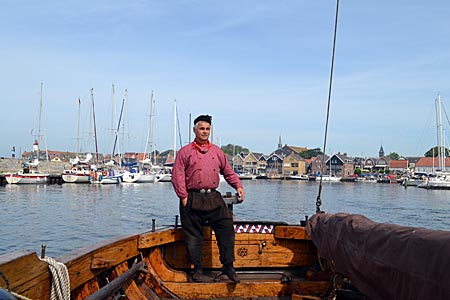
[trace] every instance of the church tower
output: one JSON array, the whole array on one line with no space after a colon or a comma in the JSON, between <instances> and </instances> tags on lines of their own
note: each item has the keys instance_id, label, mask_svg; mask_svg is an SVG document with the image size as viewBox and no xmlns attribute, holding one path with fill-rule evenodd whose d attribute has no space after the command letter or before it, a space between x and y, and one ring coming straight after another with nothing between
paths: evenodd
<instances>
[{"instance_id":1,"label":"church tower","mask_svg":"<svg viewBox=\"0 0 450 300\"><path fill-rule=\"evenodd\" d=\"M385 156L384 150L382 144L379 151L379 157L381 158Z\"/></svg>"}]
</instances>

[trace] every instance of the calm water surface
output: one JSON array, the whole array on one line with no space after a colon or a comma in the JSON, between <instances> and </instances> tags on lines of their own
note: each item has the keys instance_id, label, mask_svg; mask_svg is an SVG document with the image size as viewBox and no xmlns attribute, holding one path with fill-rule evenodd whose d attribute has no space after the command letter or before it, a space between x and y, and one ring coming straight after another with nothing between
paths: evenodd
<instances>
[{"instance_id":1,"label":"calm water surface","mask_svg":"<svg viewBox=\"0 0 450 300\"><path fill-rule=\"evenodd\" d=\"M39 252L41 244L47 244L47 254L56 257L73 250L116 236L147 231L151 229L152 219L156 219L156 226L173 225L178 211L178 201L169 182L156 184L82 185L71 184L55 185L8 185L0 187L0 255L20 249L25 249ZM322 210L329 212L348 212L362 214L375 221L450 231L450 190L427 190L411 187L406 189L397 184L331 183L325 183L322 192ZM238 220L255 220L282 221L298 224L306 215L311 216L315 211L315 203L318 191L318 184L314 182L257 180L243 182L246 193L246 202L235 206L234 213ZM222 193L233 190L225 183L219 188Z\"/></svg>"}]
</instances>

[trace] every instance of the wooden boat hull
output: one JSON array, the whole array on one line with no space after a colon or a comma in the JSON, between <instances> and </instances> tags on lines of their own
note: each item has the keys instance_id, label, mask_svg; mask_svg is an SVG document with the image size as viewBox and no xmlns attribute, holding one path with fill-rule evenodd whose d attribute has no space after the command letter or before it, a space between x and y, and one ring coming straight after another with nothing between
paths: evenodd
<instances>
[{"instance_id":1,"label":"wooden boat hull","mask_svg":"<svg viewBox=\"0 0 450 300\"><path fill-rule=\"evenodd\" d=\"M71 299L105 299L94 293L103 293L108 282L113 283L123 278L122 274L128 275L135 261L142 261L146 265L147 273L139 273L131 276L114 291L125 295L125 299L161 299L173 298L196 299L221 298L255 299L255 297L264 297L268 299L280 299L297 294L319 296L325 294L330 288L331 282L328 277L318 276L313 266L317 264L316 248L306 233L304 227L279 224L261 224L241 223L235 225L236 233L235 251L236 255L235 267L241 279L240 283L234 283L223 277L218 282L196 283L190 279L191 266L188 262L181 229L177 228L151 232L114 239L63 256L57 259L67 265L70 281ZM36 254L20 251L11 254L0 256L0 269L8 278L13 292L34 299L49 299L51 277L46 263L39 260ZM206 272L212 278L217 275L221 266L215 236L208 226L204 231L203 262Z\"/></svg>"}]
</instances>

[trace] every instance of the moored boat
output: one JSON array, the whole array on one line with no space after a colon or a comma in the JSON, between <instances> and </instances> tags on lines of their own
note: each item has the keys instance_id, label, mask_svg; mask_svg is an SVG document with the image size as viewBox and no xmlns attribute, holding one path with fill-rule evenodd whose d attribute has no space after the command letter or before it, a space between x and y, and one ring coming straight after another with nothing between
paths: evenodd
<instances>
[{"instance_id":1,"label":"moored boat","mask_svg":"<svg viewBox=\"0 0 450 300\"><path fill-rule=\"evenodd\" d=\"M119 184L122 180L122 175L118 175L114 170L105 168L99 168L97 169L94 165L93 168L90 172L89 177L90 183L95 184Z\"/></svg>"},{"instance_id":2,"label":"moored boat","mask_svg":"<svg viewBox=\"0 0 450 300\"><path fill-rule=\"evenodd\" d=\"M62 180L67 183L89 183L90 181L90 166L89 161L92 157L92 155L88 153L88 158L84 161L80 161L77 156L77 158L72 164L71 168L69 169L63 170L62 175Z\"/></svg>"},{"instance_id":3,"label":"moored boat","mask_svg":"<svg viewBox=\"0 0 450 300\"><path fill-rule=\"evenodd\" d=\"M5 176L7 183L12 184L43 184L47 183L50 174L41 172L37 169L37 164L29 163L23 163L23 168L17 172L13 173L6 173Z\"/></svg>"},{"instance_id":4,"label":"moored boat","mask_svg":"<svg viewBox=\"0 0 450 300\"><path fill-rule=\"evenodd\" d=\"M320 175L315 178L315 181L320 181L322 180L324 182L340 182L341 178L334 175L324 175L320 176Z\"/></svg>"},{"instance_id":5,"label":"moored boat","mask_svg":"<svg viewBox=\"0 0 450 300\"><path fill-rule=\"evenodd\" d=\"M305 174L302 174L298 175L292 175L287 177L286 179L289 180L307 180L305 181L309 180L309 176Z\"/></svg>"},{"instance_id":6,"label":"moored boat","mask_svg":"<svg viewBox=\"0 0 450 300\"><path fill-rule=\"evenodd\" d=\"M12 184L40 184L47 183L50 174L41 172L38 170L39 161L40 160L36 159L32 162L26 162L22 164L22 169L17 172L10 173L6 173L5 176L7 183ZM37 141L35 144L36 145Z\"/></svg>"},{"instance_id":7,"label":"moored boat","mask_svg":"<svg viewBox=\"0 0 450 300\"><path fill-rule=\"evenodd\" d=\"M256 175L249 173L237 173L239 179L242 180L255 180L257 176L258 175Z\"/></svg>"}]
</instances>

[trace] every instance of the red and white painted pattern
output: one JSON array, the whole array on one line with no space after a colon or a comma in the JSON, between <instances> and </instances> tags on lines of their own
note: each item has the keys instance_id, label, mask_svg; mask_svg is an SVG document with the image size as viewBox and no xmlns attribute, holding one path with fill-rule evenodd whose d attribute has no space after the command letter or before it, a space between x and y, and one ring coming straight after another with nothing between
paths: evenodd
<instances>
[{"instance_id":1,"label":"red and white painted pattern","mask_svg":"<svg viewBox=\"0 0 450 300\"><path fill-rule=\"evenodd\" d=\"M234 225L235 232L238 233L263 233L272 234L274 229L274 225L270 225L264 224L266 225L256 224L236 224L238 225Z\"/></svg>"}]
</instances>

